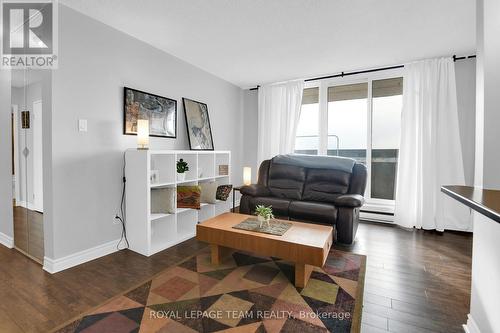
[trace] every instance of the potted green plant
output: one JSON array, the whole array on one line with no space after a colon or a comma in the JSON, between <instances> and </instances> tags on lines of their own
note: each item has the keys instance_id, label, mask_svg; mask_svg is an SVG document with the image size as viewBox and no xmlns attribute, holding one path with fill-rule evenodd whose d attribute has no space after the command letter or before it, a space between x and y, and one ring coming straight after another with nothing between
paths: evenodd
<instances>
[{"instance_id":1,"label":"potted green plant","mask_svg":"<svg viewBox=\"0 0 500 333\"><path fill-rule=\"evenodd\" d=\"M187 162L182 159L176 162L178 163L176 164L177 168L177 180L179 181L183 181L185 180L186 172L189 171L189 167Z\"/></svg>"},{"instance_id":2,"label":"potted green plant","mask_svg":"<svg viewBox=\"0 0 500 333\"><path fill-rule=\"evenodd\" d=\"M272 206L267 207L264 205L257 205L256 208L255 212L257 216L257 218L260 224L260 228L262 228L263 223L266 223L269 228L269 223L270 219L274 219L273 211L272 210Z\"/></svg>"}]
</instances>

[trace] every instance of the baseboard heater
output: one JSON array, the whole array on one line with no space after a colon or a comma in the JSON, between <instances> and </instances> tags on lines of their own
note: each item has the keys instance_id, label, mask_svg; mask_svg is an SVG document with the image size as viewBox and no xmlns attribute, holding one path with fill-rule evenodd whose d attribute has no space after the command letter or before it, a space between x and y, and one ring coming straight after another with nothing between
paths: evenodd
<instances>
[{"instance_id":1,"label":"baseboard heater","mask_svg":"<svg viewBox=\"0 0 500 333\"><path fill-rule=\"evenodd\" d=\"M363 220L373 222L390 223L394 223L394 214L389 212L383 212L369 211L361 210L360 213L360 219Z\"/></svg>"}]
</instances>

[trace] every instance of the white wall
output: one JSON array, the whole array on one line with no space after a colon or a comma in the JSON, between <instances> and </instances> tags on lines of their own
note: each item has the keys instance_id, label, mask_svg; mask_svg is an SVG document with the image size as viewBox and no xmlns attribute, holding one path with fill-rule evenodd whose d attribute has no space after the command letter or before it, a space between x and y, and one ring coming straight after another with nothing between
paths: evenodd
<instances>
[{"instance_id":1,"label":"white wall","mask_svg":"<svg viewBox=\"0 0 500 333\"><path fill-rule=\"evenodd\" d=\"M500 41L498 37L500 33L500 2L496 0L478 0L476 12L477 18L477 97L476 106L477 110L476 119L476 185L494 189L500 189L500 151L498 147L500 140L500 133L498 129L500 122L500 96L499 92L500 82ZM497 313L500 306L500 289L498 283L500 279L500 263L498 257L500 250L500 224L476 213L474 217L474 231L470 315L467 324L469 332L500 332L500 318Z\"/></svg>"},{"instance_id":2,"label":"white wall","mask_svg":"<svg viewBox=\"0 0 500 333\"><path fill-rule=\"evenodd\" d=\"M43 158L43 181L44 213L43 217L44 225L44 255L49 258L54 258L54 241L53 216L54 212L53 205L53 175L52 146L52 93L53 89L52 70L43 70L41 74L42 95L43 107L42 127L43 139Z\"/></svg>"},{"instance_id":3,"label":"white wall","mask_svg":"<svg viewBox=\"0 0 500 333\"><path fill-rule=\"evenodd\" d=\"M473 249L472 268L471 301L470 318L467 324L471 333L479 333L500 332L500 317L498 314L500 307L500 285L498 282L500 279L500 266L498 258L500 251L500 243L498 240L500 236L500 223L492 220L474 211L474 228ZM480 331L476 331L470 327L476 326Z\"/></svg>"},{"instance_id":4,"label":"white wall","mask_svg":"<svg viewBox=\"0 0 500 333\"><path fill-rule=\"evenodd\" d=\"M0 70L0 244L12 247L13 237L13 220L12 197L12 181L11 158L11 86L10 71Z\"/></svg>"},{"instance_id":5,"label":"white wall","mask_svg":"<svg viewBox=\"0 0 500 333\"><path fill-rule=\"evenodd\" d=\"M482 33L478 38L481 42L480 48L478 48L479 57L478 67L482 67L482 72L484 76L484 134L483 138L484 142L483 159L483 186L487 188L500 189L500 156L498 144L500 141L499 129L500 119L500 42L498 36L500 36L500 1L496 0L482 0L484 3L483 17L478 19L484 26Z\"/></svg>"},{"instance_id":6,"label":"white wall","mask_svg":"<svg viewBox=\"0 0 500 333\"><path fill-rule=\"evenodd\" d=\"M53 260L118 239L120 235L120 226L113 224L114 216L118 209L122 185L121 180L123 153L126 149L136 147L136 136L122 136L123 110L123 87L127 86L160 95L176 99L178 103L178 139L151 138L151 149L189 149L181 98L186 97L208 103L215 146L217 150L232 150L234 173L233 182L238 185L241 181L242 153L241 89L159 50L66 7L61 5L59 13L59 68L53 72L52 138L52 169L49 175L52 179L50 193L45 193L46 212L48 199L52 225L48 227L54 239L52 253L47 255ZM77 123L79 118L88 120L88 133L77 132Z\"/></svg>"}]
</instances>

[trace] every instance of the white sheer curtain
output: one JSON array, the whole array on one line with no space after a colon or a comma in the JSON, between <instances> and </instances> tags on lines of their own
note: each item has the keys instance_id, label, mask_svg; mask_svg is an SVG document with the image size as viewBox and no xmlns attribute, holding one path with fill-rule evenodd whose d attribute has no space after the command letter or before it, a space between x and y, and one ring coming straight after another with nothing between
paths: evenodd
<instances>
[{"instance_id":1,"label":"white sheer curtain","mask_svg":"<svg viewBox=\"0 0 500 333\"><path fill-rule=\"evenodd\" d=\"M259 86L258 103L258 163L260 164L263 160L271 158L279 154L283 154L292 153L294 149L295 137L300 114L304 84L304 81L291 81L282 83Z\"/></svg>"},{"instance_id":2,"label":"white sheer curtain","mask_svg":"<svg viewBox=\"0 0 500 333\"><path fill-rule=\"evenodd\" d=\"M447 229L460 230L471 230L471 221L469 211L462 205L441 193L439 188L443 185L464 185L465 179L459 131L454 63L451 58L441 58L421 61L405 65L401 138L396 197L395 222L402 226L441 230Z\"/></svg>"}]
</instances>

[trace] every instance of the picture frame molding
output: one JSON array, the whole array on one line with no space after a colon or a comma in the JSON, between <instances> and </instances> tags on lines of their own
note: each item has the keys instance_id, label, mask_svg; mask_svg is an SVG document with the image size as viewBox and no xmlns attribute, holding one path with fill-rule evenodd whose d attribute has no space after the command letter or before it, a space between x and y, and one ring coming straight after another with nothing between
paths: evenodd
<instances>
[{"instance_id":1,"label":"picture frame molding","mask_svg":"<svg viewBox=\"0 0 500 333\"><path fill-rule=\"evenodd\" d=\"M123 93L123 135L137 136L137 133L126 133L126 112L127 114L126 105L126 97L127 99L126 90L130 90L149 95L156 97L165 99L173 101L175 104L174 125L174 129L175 133L174 136L166 136L149 134L150 137L167 138L177 139L178 128L177 123L178 118L177 116L178 108L178 104L176 99L171 98L143 91L137 89L124 86Z\"/></svg>"},{"instance_id":2,"label":"picture frame molding","mask_svg":"<svg viewBox=\"0 0 500 333\"><path fill-rule=\"evenodd\" d=\"M188 98L182 97L184 113L185 118L186 128L190 150L197 151L214 151L215 149L213 139L213 135L211 126L210 117L208 109L208 105L205 103L201 102ZM186 110L186 105L185 100L200 104L205 105L207 110L207 118L210 132L210 136L211 144L212 148L206 149L193 149L189 132L188 122Z\"/></svg>"}]
</instances>

